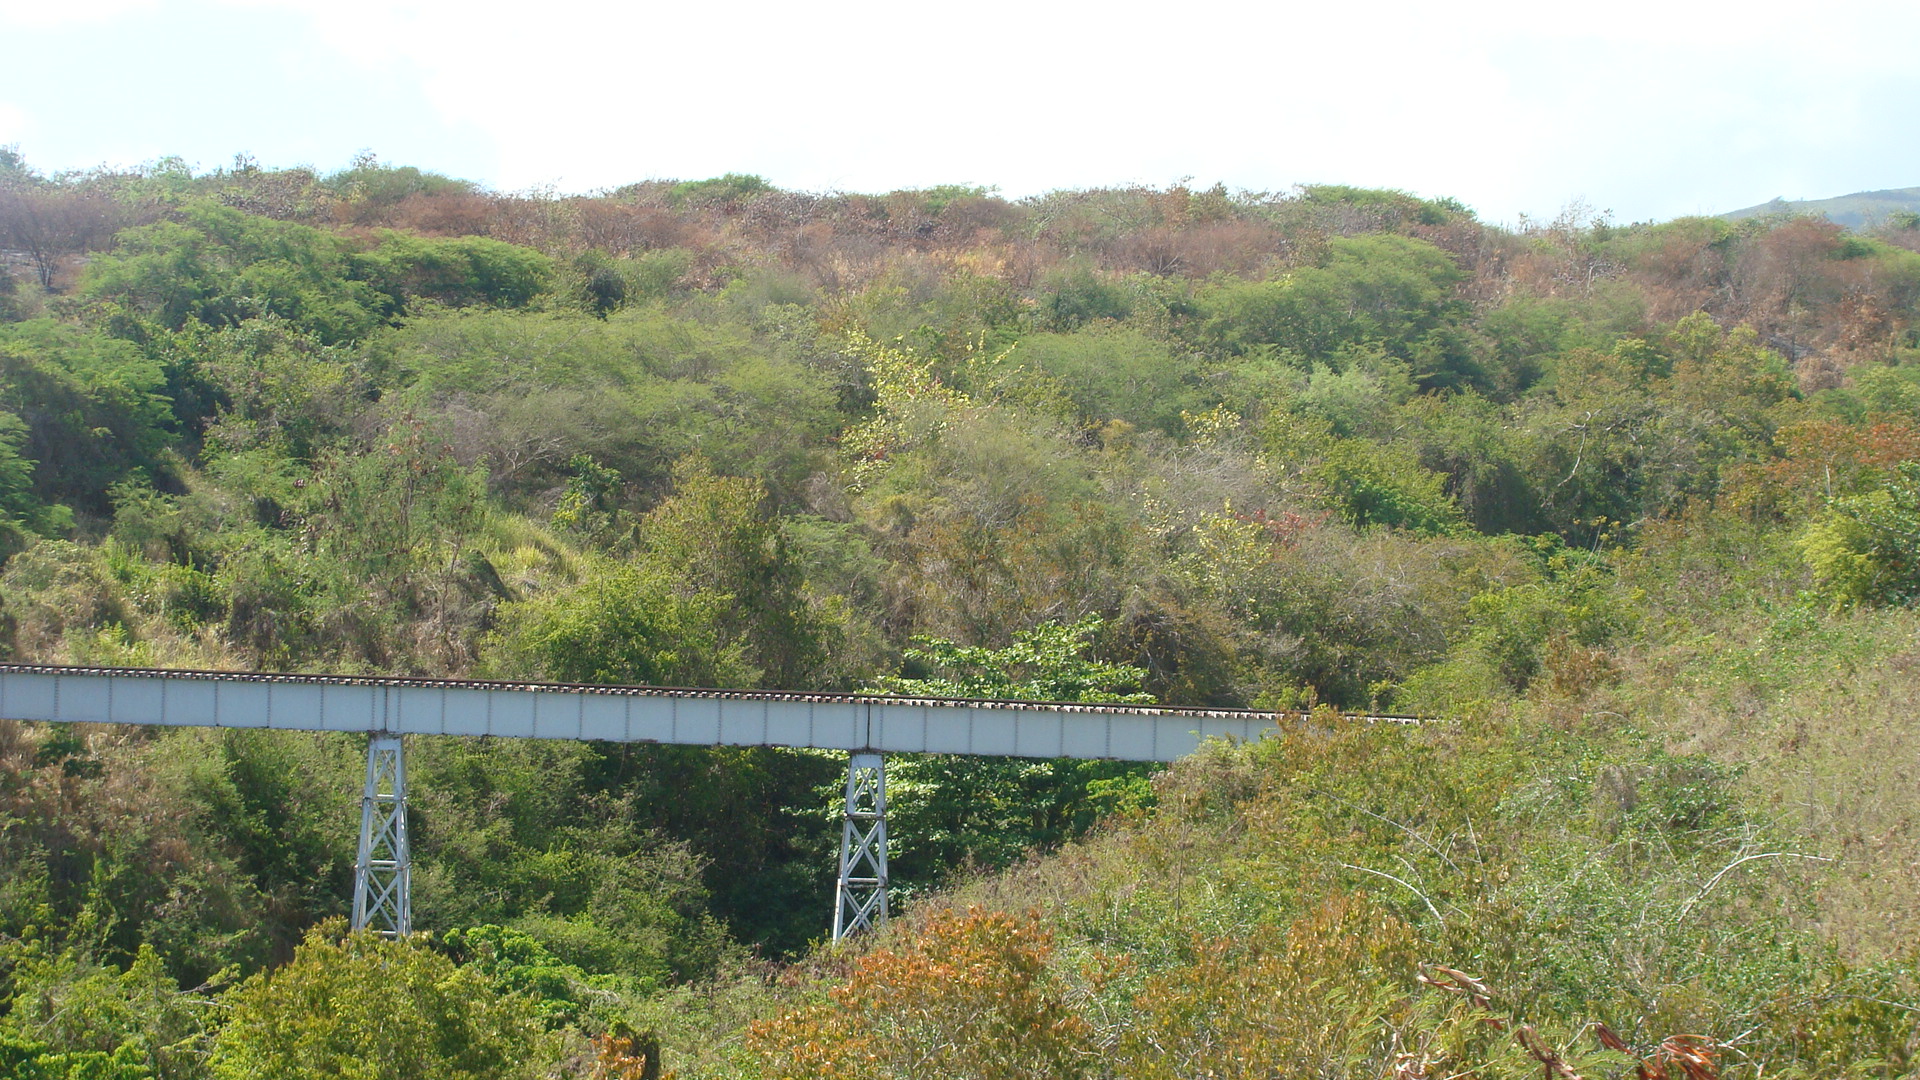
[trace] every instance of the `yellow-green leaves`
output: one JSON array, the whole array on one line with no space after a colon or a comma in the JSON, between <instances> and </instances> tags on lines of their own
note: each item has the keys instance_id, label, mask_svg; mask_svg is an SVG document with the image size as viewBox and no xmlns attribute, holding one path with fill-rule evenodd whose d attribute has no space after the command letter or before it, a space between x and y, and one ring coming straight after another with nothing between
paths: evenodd
<instances>
[{"instance_id":1,"label":"yellow-green leaves","mask_svg":"<svg viewBox=\"0 0 1920 1080\"><path fill-rule=\"evenodd\" d=\"M524 998L497 996L477 974L457 968L449 959L420 944L362 933L341 937L338 922L312 931L288 964L253 977L226 997L232 1010L216 1041L210 1064L216 1080L519 1080L539 1075L542 1068L538 1020Z\"/></svg>"}]
</instances>

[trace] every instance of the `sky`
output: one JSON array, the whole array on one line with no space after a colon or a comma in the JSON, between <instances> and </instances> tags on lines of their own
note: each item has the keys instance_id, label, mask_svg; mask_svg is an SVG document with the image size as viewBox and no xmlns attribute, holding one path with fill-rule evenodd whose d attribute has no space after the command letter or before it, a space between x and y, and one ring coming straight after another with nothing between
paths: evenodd
<instances>
[{"instance_id":1,"label":"sky","mask_svg":"<svg viewBox=\"0 0 1920 1080\"><path fill-rule=\"evenodd\" d=\"M591 191L641 180L757 173L785 189L877 192L952 183L991 186L1014 198L1062 188L1183 182L1262 192L1332 182L1457 198L1495 224L1551 219L1570 210L1629 223L1920 183L1920 65L1911 61L1920 3L1844 0L1819 8L1758 0L1734 6L1682 0L1614 0L1605 6L1384 0L1366 5L1275 3L983 0L967 5L838 0L737 0L727 4L358 0L0 0L0 145L14 144L40 171L138 165L171 155L208 170L248 153L263 165L342 169L360 152L507 190Z\"/></svg>"}]
</instances>

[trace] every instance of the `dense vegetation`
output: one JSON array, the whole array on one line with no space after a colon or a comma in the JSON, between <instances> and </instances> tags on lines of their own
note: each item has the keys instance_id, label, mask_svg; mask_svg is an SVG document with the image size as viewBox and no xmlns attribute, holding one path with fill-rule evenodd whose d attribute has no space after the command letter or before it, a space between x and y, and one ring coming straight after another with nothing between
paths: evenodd
<instances>
[{"instance_id":1,"label":"dense vegetation","mask_svg":"<svg viewBox=\"0 0 1920 1080\"><path fill-rule=\"evenodd\" d=\"M1620 225L1581 216L1496 230L1457 204L1357 188L1068 190L1018 202L962 187L872 195L787 193L751 176L643 184L590 196L509 195L368 158L332 176L256 165L47 176L0 154L0 657L55 662L853 689L1315 709L1314 722L1154 771L1112 764L919 758L892 763L897 900L910 914L859 949L824 951L841 759L793 751L422 740L411 746L417 942L343 934L362 743L347 737L0 725L0 1072L34 1078L644 1076L664 1061L681 1076L1598 1076L1900 1076L1920 1057L1920 887L1914 774L1920 541L1920 221L1894 219L1868 235L1793 216ZM1445 718L1412 729L1343 719L1366 709Z\"/></svg>"}]
</instances>

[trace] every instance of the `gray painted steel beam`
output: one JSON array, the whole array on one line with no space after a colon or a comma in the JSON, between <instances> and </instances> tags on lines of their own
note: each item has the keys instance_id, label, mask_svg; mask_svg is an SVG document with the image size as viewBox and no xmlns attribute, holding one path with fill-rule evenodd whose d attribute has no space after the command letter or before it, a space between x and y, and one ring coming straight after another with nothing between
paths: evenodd
<instances>
[{"instance_id":1,"label":"gray painted steel beam","mask_svg":"<svg viewBox=\"0 0 1920 1080\"><path fill-rule=\"evenodd\" d=\"M1190 753L1209 737L1250 740L1298 715L1268 712L822 694L136 669L80 668L0 664L0 717L20 720L534 738L718 745L812 747L864 753L950 753L992 756L1170 761Z\"/></svg>"},{"instance_id":2,"label":"gray painted steel beam","mask_svg":"<svg viewBox=\"0 0 1920 1080\"><path fill-rule=\"evenodd\" d=\"M363 798L351 923L352 930L372 929L387 936L406 937L411 933L411 863L407 824L407 791L402 737L394 735L379 734L370 740Z\"/></svg>"},{"instance_id":3,"label":"gray painted steel beam","mask_svg":"<svg viewBox=\"0 0 1920 1080\"><path fill-rule=\"evenodd\" d=\"M843 820L843 838L840 852L832 940L837 943L852 934L885 924L888 914L888 860L886 822L885 768L883 755L856 752L850 756Z\"/></svg>"}]
</instances>

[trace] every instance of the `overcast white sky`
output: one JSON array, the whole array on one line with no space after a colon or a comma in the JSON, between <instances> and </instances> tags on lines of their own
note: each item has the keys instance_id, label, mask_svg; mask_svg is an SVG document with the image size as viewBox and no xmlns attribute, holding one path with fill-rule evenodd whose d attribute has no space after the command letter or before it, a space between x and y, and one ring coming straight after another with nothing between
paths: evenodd
<instances>
[{"instance_id":1,"label":"overcast white sky","mask_svg":"<svg viewBox=\"0 0 1920 1080\"><path fill-rule=\"evenodd\" d=\"M1491 3L1253 4L981 0L969 5L745 0L718 5L460 0L0 0L0 137L42 170L142 163L170 153L210 169L245 151L266 164L343 168L358 150L506 189L589 190L639 180L756 172L789 189L873 191L947 183L993 184L1012 197L1065 187L1182 180L1263 191L1326 181L1455 196L1495 223L1551 217L1576 199L1623 222L1729 210L1765 201L1920 185L1920 3L1871 0L1812 5L1626 0L1595 6Z\"/></svg>"}]
</instances>

